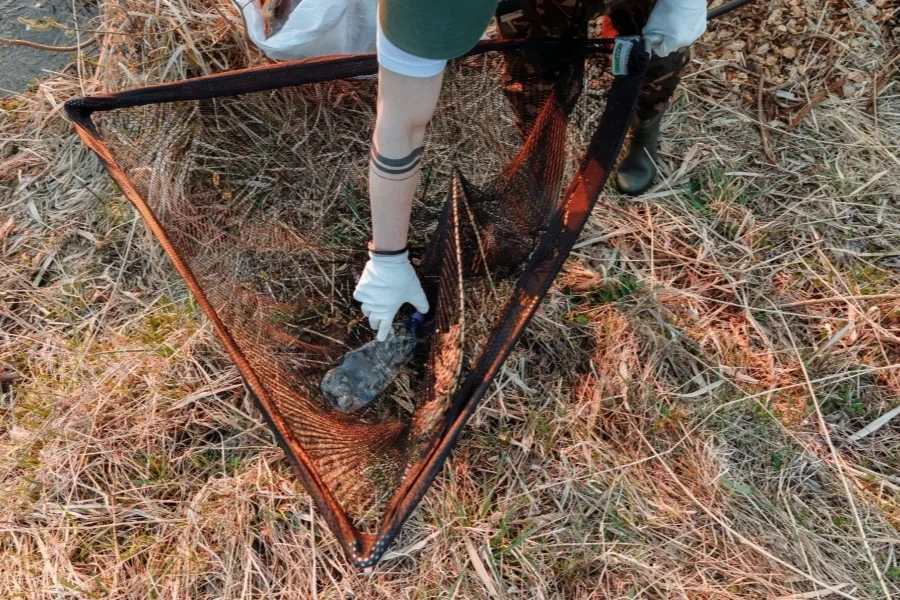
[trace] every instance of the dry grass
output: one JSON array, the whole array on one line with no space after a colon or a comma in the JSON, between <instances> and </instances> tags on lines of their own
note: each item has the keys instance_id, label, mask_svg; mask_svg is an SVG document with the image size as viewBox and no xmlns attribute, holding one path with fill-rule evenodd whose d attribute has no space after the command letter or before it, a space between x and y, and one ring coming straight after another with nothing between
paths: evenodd
<instances>
[{"instance_id":1,"label":"dry grass","mask_svg":"<svg viewBox=\"0 0 900 600\"><path fill-rule=\"evenodd\" d=\"M853 435L896 407L900 393L900 95L896 38L878 25L897 3L776 2L729 17L707 37L666 125L663 182L643 199L603 198L575 255L434 486L387 558L366 578L349 567L278 450L206 321L134 213L62 117L60 104L71 96L245 66L261 59L246 44L232 10L220 5L110 0L83 29L100 32L100 49L80 51L75 65L19 98L3 100L0 124L0 598L483 598L900 598L900 416L863 437ZM788 17L763 22L781 8Z\"/></svg>"}]
</instances>

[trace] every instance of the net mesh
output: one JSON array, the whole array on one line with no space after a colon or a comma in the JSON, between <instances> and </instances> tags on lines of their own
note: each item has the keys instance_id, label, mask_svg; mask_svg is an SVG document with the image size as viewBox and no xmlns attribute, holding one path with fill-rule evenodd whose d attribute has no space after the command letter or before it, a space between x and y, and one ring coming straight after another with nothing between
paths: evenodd
<instances>
[{"instance_id":1,"label":"net mesh","mask_svg":"<svg viewBox=\"0 0 900 600\"><path fill-rule=\"evenodd\" d=\"M346 353L374 337L351 294L365 261L370 219L367 195L368 155L375 116L376 78L348 75L371 68L349 65L343 77L287 86L270 69L256 76L270 78L273 89L240 94L238 85L222 87L220 95L183 93L184 100L120 99L121 108L95 113L80 133L105 160L119 183L148 220L194 292L208 302L207 310L263 408L319 505L329 505L330 524L360 565L378 558L433 476L420 476L433 466L449 429L468 407L473 393L460 385L485 353L507 306L515 305L516 282L553 220L562 221L562 188L582 161L604 105L603 93L584 88L585 72L601 72L606 55L597 46L548 54L554 59L533 69L535 50L493 50L460 59L449 66L439 107L428 131L410 235L411 256L433 308L414 358L374 403L351 415L334 410L319 389L321 378ZM412 481L422 489L403 496Z\"/></svg>"}]
</instances>

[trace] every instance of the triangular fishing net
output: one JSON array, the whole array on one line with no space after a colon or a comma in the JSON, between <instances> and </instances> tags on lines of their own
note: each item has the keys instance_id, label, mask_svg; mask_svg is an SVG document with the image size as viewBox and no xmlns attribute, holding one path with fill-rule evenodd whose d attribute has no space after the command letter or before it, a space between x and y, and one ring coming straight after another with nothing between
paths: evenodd
<instances>
[{"instance_id":1,"label":"triangular fishing net","mask_svg":"<svg viewBox=\"0 0 900 600\"><path fill-rule=\"evenodd\" d=\"M441 102L427 134L420 190L414 205L410 252L432 306L413 359L374 403L353 414L335 411L319 390L323 375L346 353L374 337L351 295L366 258L369 220L366 186L376 87L374 56L341 56L299 61L70 101L66 107L81 137L103 160L113 178L134 204L211 321L303 483L353 563L363 568L377 562L420 500L567 257L603 187L627 131L646 70L647 54L630 40L486 42L448 67ZM613 78L602 73L609 61L628 72ZM589 88L605 76L614 81L606 90Z\"/></svg>"}]
</instances>

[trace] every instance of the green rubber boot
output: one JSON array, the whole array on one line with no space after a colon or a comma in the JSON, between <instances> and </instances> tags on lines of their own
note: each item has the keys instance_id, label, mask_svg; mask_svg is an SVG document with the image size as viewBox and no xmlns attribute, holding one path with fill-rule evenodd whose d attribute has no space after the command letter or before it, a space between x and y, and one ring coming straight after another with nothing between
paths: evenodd
<instances>
[{"instance_id":1,"label":"green rubber boot","mask_svg":"<svg viewBox=\"0 0 900 600\"><path fill-rule=\"evenodd\" d=\"M622 193L633 197L641 194L651 187L657 174L658 148L661 124L666 108L664 107L656 116L644 121L636 119L632 127L626 155L620 164L616 176L617 189Z\"/></svg>"}]
</instances>

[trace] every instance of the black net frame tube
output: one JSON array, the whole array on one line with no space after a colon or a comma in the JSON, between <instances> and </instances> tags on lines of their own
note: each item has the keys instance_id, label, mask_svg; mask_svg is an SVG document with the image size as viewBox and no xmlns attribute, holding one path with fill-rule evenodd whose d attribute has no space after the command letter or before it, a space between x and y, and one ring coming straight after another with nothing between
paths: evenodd
<instances>
[{"instance_id":1,"label":"black net frame tube","mask_svg":"<svg viewBox=\"0 0 900 600\"><path fill-rule=\"evenodd\" d=\"M338 79L376 75L378 71L377 56L373 53L368 54L334 55L289 61L208 75L185 80L158 84L111 93L71 99L64 104L68 117L87 123L87 117L94 112L107 111L153 104L234 96ZM464 56L468 57L496 51L510 51L524 48L535 49L571 46L571 40L489 40L481 42ZM615 39L604 38L591 40L578 40L579 47L590 53L611 53ZM277 81L270 78L277 73Z\"/></svg>"},{"instance_id":2,"label":"black net frame tube","mask_svg":"<svg viewBox=\"0 0 900 600\"><path fill-rule=\"evenodd\" d=\"M226 84L234 87L228 95L239 95L343 77L371 75L377 73L378 68L376 54L326 56L279 63L279 74L290 83L276 85L265 81L265 75L271 72L273 65L266 65L194 78L190 80L159 84L108 94L100 94L68 100L65 104L66 112L71 119L86 123L86 118L90 113L149 104L191 99L206 99L223 96L219 86ZM481 42L466 55L470 56L497 50L510 50L540 44L548 48L566 42L559 40L491 40ZM733 0L708 12L707 20L711 21L757 0ZM594 51L609 52L615 39L604 38L584 41L594 46Z\"/></svg>"},{"instance_id":3,"label":"black net frame tube","mask_svg":"<svg viewBox=\"0 0 900 600\"><path fill-rule=\"evenodd\" d=\"M721 6L709 11L707 16L707 20L710 21L733 11L748 4L755 3L756 0L733 0Z\"/></svg>"}]
</instances>

